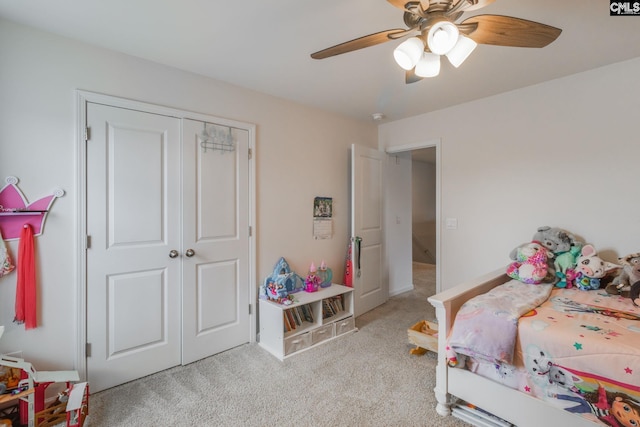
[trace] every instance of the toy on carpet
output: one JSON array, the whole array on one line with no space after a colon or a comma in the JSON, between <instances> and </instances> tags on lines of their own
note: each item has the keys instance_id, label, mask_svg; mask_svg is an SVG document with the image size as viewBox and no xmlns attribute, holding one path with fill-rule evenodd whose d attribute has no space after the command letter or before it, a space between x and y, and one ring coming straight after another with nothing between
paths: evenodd
<instances>
[{"instance_id":1,"label":"toy on carpet","mask_svg":"<svg viewBox=\"0 0 640 427\"><path fill-rule=\"evenodd\" d=\"M603 260L598 256L593 245L587 244L582 247L581 253L577 260L576 269L575 286L582 290L595 290L600 288L601 280L609 273L620 268L620 266Z\"/></svg>"},{"instance_id":2,"label":"toy on carpet","mask_svg":"<svg viewBox=\"0 0 640 427\"><path fill-rule=\"evenodd\" d=\"M506 272L508 276L512 278L528 284L537 284L542 283L547 276L548 270L548 258L554 257L553 253L538 242L530 242L513 249L510 254L510 258L514 261L507 268Z\"/></svg>"},{"instance_id":3,"label":"toy on carpet","mask_svg":"<svg viewBox=\"0 0 640 427\"><path fill-rule=\"evenodd\" d=\"M618 259L622 266L622 270L620 272L606 288L607 293L612 294L619 295L630 298L635 305L640 306L640 253L632 253Z\"/></svg>"},{"instance_id":4,"label":"toy on carpet","mask_svg":"<svg viewBox=\"0 0 640 427\"><path fill-rule=\"evenodd\" d=\"M304 285L304 281L299 275L292 271L288 263L282 256L275 266L272 274L265 279L259 291L259 298L273 300L285 304L291 304L290 294L297 292L303 289Z\"/></svg>"}]
</instances>

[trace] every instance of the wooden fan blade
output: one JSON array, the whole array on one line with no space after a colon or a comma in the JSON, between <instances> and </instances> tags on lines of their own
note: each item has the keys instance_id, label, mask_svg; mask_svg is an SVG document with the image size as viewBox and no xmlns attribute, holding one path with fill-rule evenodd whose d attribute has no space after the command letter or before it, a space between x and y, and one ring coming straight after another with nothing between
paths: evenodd
<instances>
[{"instance_id":1,"label":"wooden fan blade","mask_svg":"<svg viewBox=\"0 0 640 427\"><path fill-rule=\"evenodd\" d=\"M514 17L495 15L478 15L469 18L459 24L460 30L473 40L480 44L485 44L502 46L523 47L535 47L540 48L546 46L555 40L563 30L554 27L536 22ZM465 31L465 27L471 27L470 32Z\"/></svg>"},{"instance_id":2,"label":"wooden fan blade","mask_svg":"<svg viewBox=\"0 0 640 427\"><path fill-rule=\"evenodd\" d=\"M422 80L422 77L416 75L415 72L415 68L410 70L406 71L405 76L405 83L408 84L414 83L419 81Z\"/></svg>"},{"instance_id":3,"label":"wooden fan blade","mask_svg":"<svg viewBox=\"0 0 640 427\"><path fill-rule=\"evenodd\" d=\"M353 51L372 46L386 42L393 39L391 37L395 35L398 36L402 33L407 33L410 31L403 29L393 29L372 34L339 44L311 54L312 59L322 59L341 54Z\"/></svg>"}]
</instances>

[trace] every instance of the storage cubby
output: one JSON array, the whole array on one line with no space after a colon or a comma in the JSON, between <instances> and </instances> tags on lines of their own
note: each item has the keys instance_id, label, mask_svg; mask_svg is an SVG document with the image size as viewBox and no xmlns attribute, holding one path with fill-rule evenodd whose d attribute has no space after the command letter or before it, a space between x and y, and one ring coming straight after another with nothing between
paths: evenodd
<instances>
[{"instance_id":1,"label":"storage cubby","mask_svg":"<svg viewBox=\"0 0 640 427\"><path fill-rule=\"evenodd\" d=\"M275 356L282 360L289 356L305 350L342 335L356 330L353 315L353 289L342 285L333 284L329 287L320 289L316 292L309 293L302 291L294 294L294 303L287 306L268 300L260 300L259 309L260 333L260 345Z\"/></svg>"}]
</instances>

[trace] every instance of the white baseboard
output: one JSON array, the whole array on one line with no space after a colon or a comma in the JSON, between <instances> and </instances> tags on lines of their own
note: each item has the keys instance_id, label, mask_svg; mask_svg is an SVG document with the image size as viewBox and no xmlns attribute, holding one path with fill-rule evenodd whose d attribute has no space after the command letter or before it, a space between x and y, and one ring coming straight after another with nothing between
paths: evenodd
<instances>
[{"instance_id":1,"label":"white baseboard","mask_svg":"<svg viewBox=\"0 0 640 427\"><path fill-rule=\"evenodd\" d=\"M391 297L407 292L414 290L415 288L413 284L411 284L407 286L402 288L396 289L395 288L392 292L390 289L389 296Z\"/></svg>"}]
</instances>

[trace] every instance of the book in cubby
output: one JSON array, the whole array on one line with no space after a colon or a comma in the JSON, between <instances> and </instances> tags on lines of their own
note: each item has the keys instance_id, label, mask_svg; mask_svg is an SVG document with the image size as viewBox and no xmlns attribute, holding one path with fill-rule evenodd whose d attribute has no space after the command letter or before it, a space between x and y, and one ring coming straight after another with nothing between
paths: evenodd
<instances>
[{"instance_id":1,"label":"book in cubby","mask_svg":"<svg viewBox=\"0 0 640 427\"><path fill-rule=\"evenodd\" d=\"M339 295L331 297L322 300L323 320L334 316L344 311L343 295Z\"/></svg>"},{"instance_id":2,"label":"book in cubby","mask_svg":"<svg viewBox=\"0 0 640 427\"><path fill-rule=\"evenodd\" d=\"M284 333L289 332L295 330L301 326L306 322L312 324L314 323L313 310L310 304L306 304L297 306L287 309L283 311L284 329Z\"/></svg>"}]
</instances>

